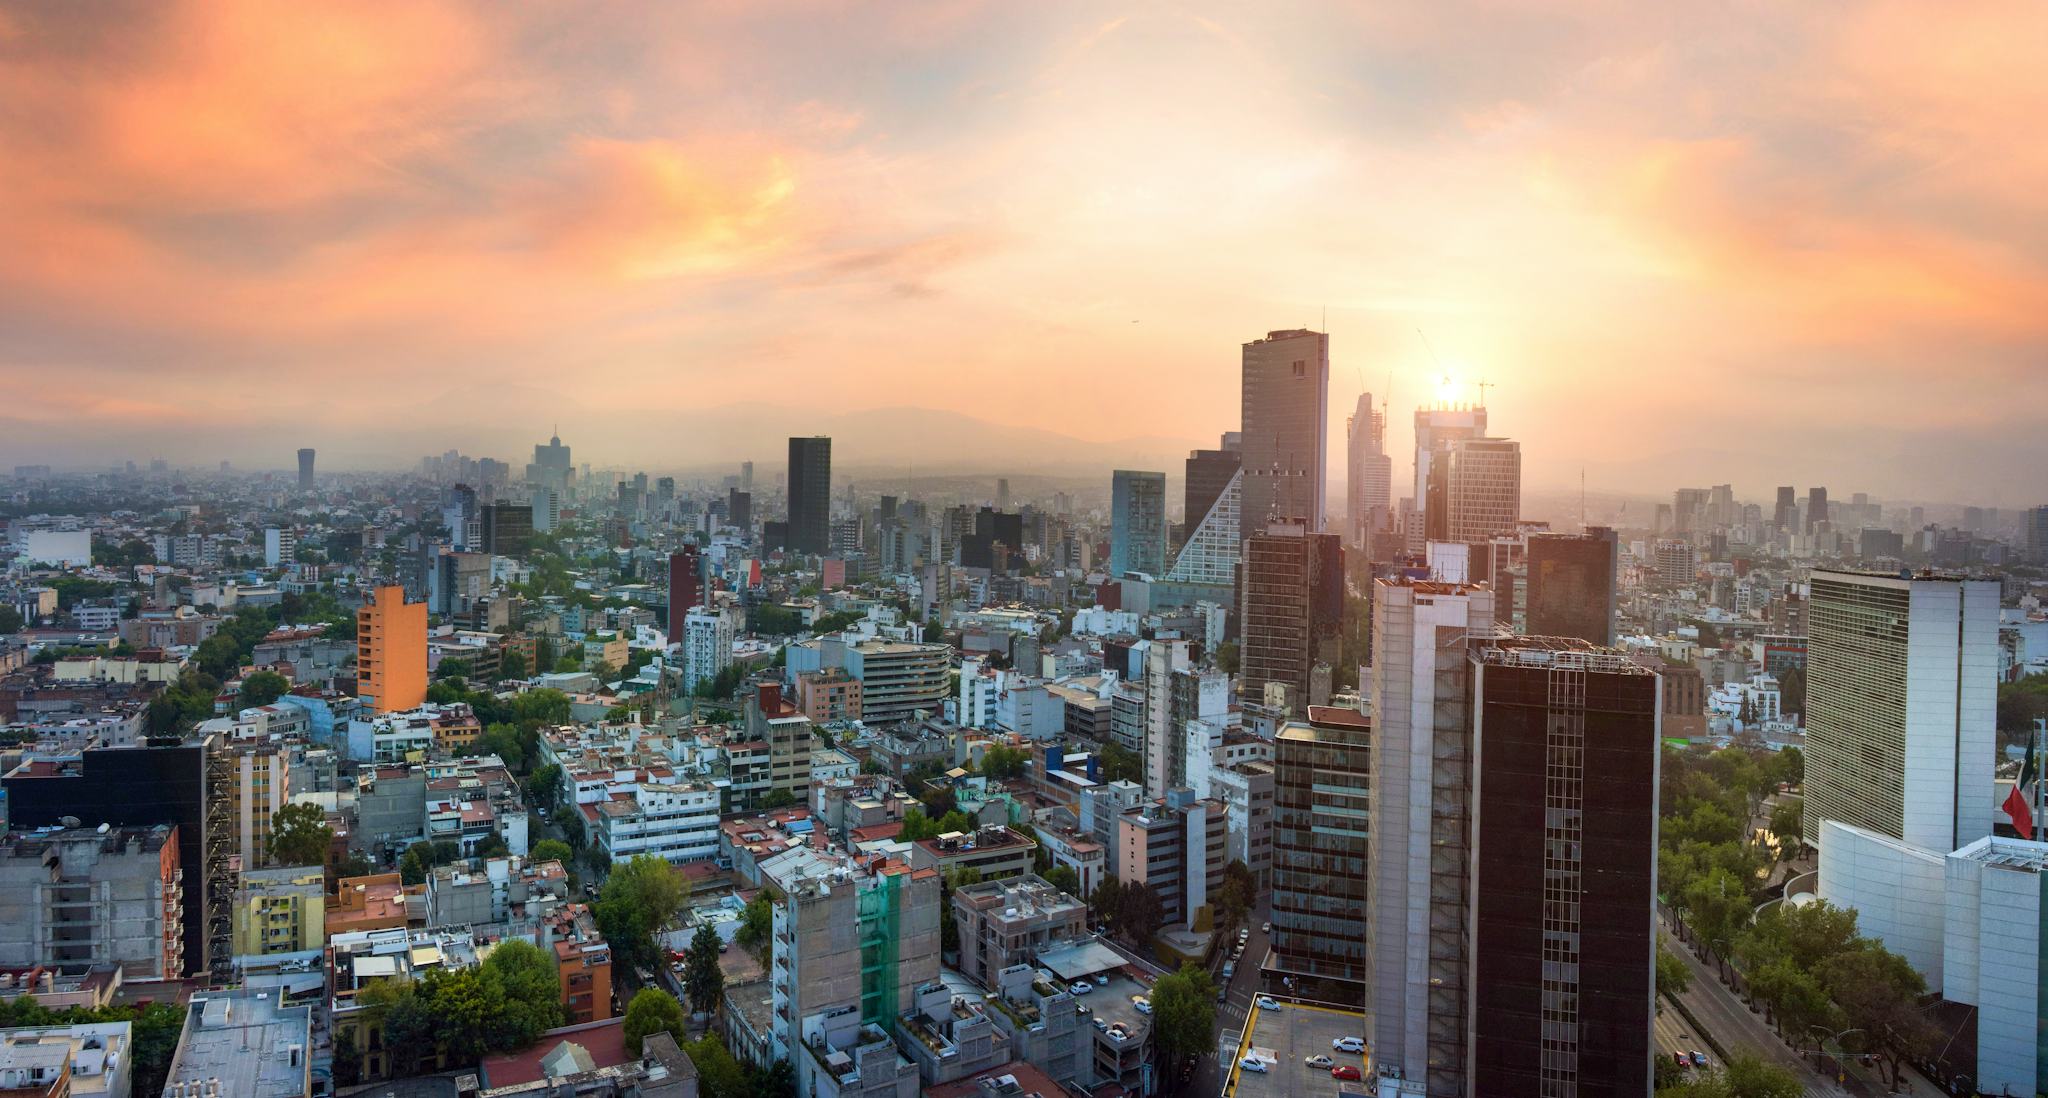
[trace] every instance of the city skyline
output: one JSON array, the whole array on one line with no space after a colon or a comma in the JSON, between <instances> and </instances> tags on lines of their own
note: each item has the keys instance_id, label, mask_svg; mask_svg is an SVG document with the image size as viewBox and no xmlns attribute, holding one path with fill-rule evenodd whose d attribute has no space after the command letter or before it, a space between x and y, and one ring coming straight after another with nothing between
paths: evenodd
<instances>
[{"instance_id":1,"label":"city skyline","mask_svg":"<svg viewBox=\"0 0 2048 1098\"><path fill-rule=\"evenodd\" d=\"M0 176L20 213L2 228L2 461L85 462L112 432L141 454L247 463L312 442L332 469L424 450L462 424L466 446L510 453L534 429L476 426L475 379L491 378L493 424L560 420L565 437L606 438L616 461L646 465L708 460L726 435L846 434L811 414L912 407L1106 445L1157 436L1160 452L1201 444L1235 418L1238 345L1297 325L1331 333L1333 435L1358 390L1389 400L1390 452L1408 447L1405 413L1456 374L1525 448L1532 483L1646 491L1709 464L1739 482L1837 482L1846 463L1894 496L2014 504L2044 452L2015 402L1981 399L2032 383L2048 315L2040 225L2042 163L2021 135L2041 103L2022 67L2039 8L1993 6L1927 24L1900 10L1554 14L1488 9L1396 15L1312 5L1246 14L944 8L886 14L647 7L577 15L435 4L403 12L256 8L195 0L105 20L56 6L0 16L0 88L34 109L0 118ZM1058 417L1029 402L987 399L1028 375L1033 390L1080 389L1113 369L1148 391L1146 417ZM1743 408L1676 436L1709 378ZM235 424L234 440L188 429L197 418ZM734 422L680 439L683 417Z\"/></svg>"}]
</instances>

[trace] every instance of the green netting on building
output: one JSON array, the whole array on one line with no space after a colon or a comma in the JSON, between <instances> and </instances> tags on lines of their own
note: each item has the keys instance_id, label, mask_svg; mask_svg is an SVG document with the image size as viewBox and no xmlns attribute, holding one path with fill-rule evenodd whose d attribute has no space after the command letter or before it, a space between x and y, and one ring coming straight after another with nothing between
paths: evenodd
<instances>
[{"instance_id":1,"label":"green netting on building","mask_svg":"<svg viewBox=\"0 0 2048 1098\"><path fill-rule=\"evenodd\" d=\"M862 969L862 1022L876 1024L893 1033L899 1012L898 997L899 921L902 900L899 891L899 874L886 874L870 887L860 891L857 905Z\"/></svg>"}]
</instances>

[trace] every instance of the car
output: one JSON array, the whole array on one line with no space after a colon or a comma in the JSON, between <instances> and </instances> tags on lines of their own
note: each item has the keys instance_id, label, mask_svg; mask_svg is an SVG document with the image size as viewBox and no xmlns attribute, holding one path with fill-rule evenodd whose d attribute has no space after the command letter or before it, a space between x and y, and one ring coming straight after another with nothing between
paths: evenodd
<instances>
[{"instance_id":1,"label":"car","mask_svg":"<svg viewBox=\"0 0 2048 1098\"><path fill-rule=\"evenodd\" d=\"M1266 1010L1277 1010L1281 1009L1281 1005L1279 1001L1270 996L1262 995L1257 997L1256 1004L1259 1008Z\"/></svg>"},{"instance_id":2,"label":"car","mask_svg":"<svg viewBox=\"0 0 2048 1098\"><path fill-rule=\"evenodd\" d=\"M1304 1063L1308 1067L1327 1069L1335 1066L1334 1062L1328 1055L1316 1054L1305 1058Z\"/></svg>"},{"instance_id":3,"label":"car","mask_svg":"<svg viewBox=\"0 0 2048 1098\"><path fill-rule=\"evenodd\" d=\"M1682 1051L1674 1051L1672 1055L1674 1062L1678 1067L1683 1068L1690 1067L1691 1065L1686 1053Z\"/></svg>"},{"instance_id":4,"label":"car","mask_svg":"<svg viewBox=\"0 0 2048 1098\"><path fill-rule=\"evenodd\" d=\"M1692 1066L1703 1069L1708 1066L1708 1059L1703 1053L1697 1050L1690 1051L1690 1058Z\"/></svg>"},{"instance_id":5,"label":"car","mask_svg":"<svg viewBox=\"0 0 2048 1098\"><path fill-rule=\"evenodd\" d=\"M1092 1010L1087 1004L1077 1004L1076 1009L1077 1015L1084 1018L1092 1015Z\"/></svg>"},{"instance_id":6,"label":"car","mask_svg":"<svg viewBox=\"0 0 2048 1098\"><path fill-rule=\"evenodd\" d=\"M1138 1012L1149 1016L1152 1012L1152 1006L1149 999L1143 997L1139 997L1134 1000L1133 1005Z\"/></svg>"},{"instance_id":7,"label":"car","mask_svg":"<svg viewBox=\"0 0 2048 1098\"><path fill-rule=\"evenodd\" d=\"M1262 933L1266 933L1270 934L1271 930L1271 923L1270 921L1262 923Z\"/></svg>"},{"instance_id":8,"label":"car","mask_svg":"<svg viewBox=\"0 0 2048 1098\"><path fill-rule=\"evenodd\" d=\"M1095 990L1094 985L1086 981L1078 981L1068 986L1069 993L1076 996L1090 994Z\"/></svg>"},{"instance_id":9,"label":"car","mask_svg":"<svg viewBox=\"0 0 2048 1098\"><path fill-rule=\"evenodd\" d=\"M1362 1073L1359 1067L1351 1065L1339 1065L1330 1069L1330 1074L1333 1079L1351 1081L1362 1081Z\"/></svg>"},{"instance_id":10,"label":"car","mask_svg":"<svg viewBox=\"0 0 2048 1098\"><path fill-rule=\"evenodd\" d=\"M1363 1053L1365 1046L1364 1040L1357 1036L1345 1036L1332 1039L1332 1050L1349 1053Z\"/></svg>"},{"instance_id":11,"label":"car","mask_svg":"<svg viewBox=\"0 0 2048 1098\"><path fill-rule=\"evenodd\" d=\"M1228 989L1220 986L1217 990L1216 998L1219 1003L1226 1002L1228 998Z\"/></svg>"},{"instance_id":12,"label":"car","mask_svg":"<svg viewBox=\"0 0 2048 1098\"><path fill-rule=\"evenodd\" d=\"M1246 1056L1239 1061L1239 1065L1242 1070L1263 1074L1268 1072L1268 1068L1264 1060L1251 1056Z\"/></svg>"},{"instance_id":13,"label":"car","mask_svg":"<svg viewBox=\"0 0 2048 1098\"><path fill-rule=\"evenodd\" d=\"M1234 962L1226 962L1221 971L1221 978L1226 982L1233 978L1234 970Z\"/></svg>"},{"instance_id":14,"label":"car","mask_svg":"<svg viewBox=\"0 0 2048 1098\"><path fill-rule=\"evenodd\" d=\"M1105 988L1109 987L1112 981L1111 976L1107 974L1101 974L1096 976L1094 981L1097 987L1101 988Z\"/></svg>"},{"instance_id":15,"label":"car","mask_svg":"<svg viewBox=\"0 0 2048 1098\"><path fill-rule=\"evenodd\" d=\"M1238 935L1239 942L1243 942L1247 940L1249 935L1249 928L1240 928Z\"/></svg>"}]
</instances>

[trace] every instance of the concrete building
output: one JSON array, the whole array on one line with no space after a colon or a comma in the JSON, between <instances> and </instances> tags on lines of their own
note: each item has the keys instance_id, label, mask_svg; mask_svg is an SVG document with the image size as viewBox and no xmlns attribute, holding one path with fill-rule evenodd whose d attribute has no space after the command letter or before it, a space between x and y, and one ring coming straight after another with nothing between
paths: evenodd
<instances>
[{"instance_id":1,"label":"concrete building","mask_svg":"<svg viewBox=\"0 0 2048 1098\"><path fill-rule=\"evenodd\" d=\"M1119 878L1124 885L1150 887L1159 895L1166 921L1165 929L1192 928L1222 886L1227 815L1221 803L1197 799L1190 789L1171 789L1163 800L1142 802L1118 817L1118 843L1121 848Z\"/></svg>"},{"instance_id":2,"label":"concrete building","mask_svg":"<svg viewBox=\"0 0 2048 1098\"><path fill-rule=\"evenodd\" d=\"M796 677L796 691L797 705L814 724L824 724L836 721L857 721L862 719L862 685L841 667L808 672Z\"/></svg>"},{"instance_id":3,"label":"concrete building","mask_svg":"<svg viewBox=\"0 0 2048 1098\"><path fill-rule=\"evenodd\" d=\"M1374 405L1371 392L1360 393L1354 412L1347 422L1347 543L1358 550L1369 550L1371 533L1391 525L1391 457L1385 450L1385 412Z\"/></svg>"},{"instance_id":4,"label":"concrete building","mask_svg":"<svg viewBox=\"0 0 2048 1098\"><path fill-rule=\"evenodd\" d=\"M13 1098L131 1098L134 1051L132 1023L125 1021L0 1029L0 1094Z\"/></svg>"},{"instance_id":5,"label":"concrete building","mask_svg":"<svg viewBox=\"0 0 2048 1098\"><path fill-rule=\"evenodd\" d=\"M1372 729L1370 720L1355 710L1310 705L1306 719L1283 724L1274 741L1271 858L1271 973L1295 979L1304 992L1335 1001L1359 1001L1365 993L1367 947Z\"/></svg>"},{"instance_id":6,"label":"concrete building","mask_svg":"<svg viewBox=\"0 0 2048 1098\"><path fill-rule=\"evenodd\" d=\"M1325 486L1327 462L1329 343L1327 334L1298 329L1269 332L1265 338L1243 344L1240 454L1244 476L1241 501L1242 528L1245 536L1265 529L1274 520L1303 522L1311 533L1326 530Z\"/></svg>"},{"instance_id":7,"label":"concrete building","mask_svg":"<svg viewBox=\"0 0 2048 1098\"><path fill-rule=\"evenodd\" d=\"M1448 405L1418 407L1414 416L1414 452L1412 493L1407 504L1408 513L1402 516L1402 525L1407 534L1406 550L1411 554L1421 555L1426 539L1425 505L1437 453L1442 446L1456 440L1486 437L1487 433L1487 410L1481 405Z\"/></svg>"},{"instance_id":8,"label":"concrete building","mask_svg":"<svg viewBox=\"0 0 2048 1098\"><path fill-rule=\"evenodd\" d=\"M201 1096L210 1092L242 1098L306 1098L313 1093L311 1006L284 1007L276 995L253 989L209 992L194 996L187 1005L187 1018L167 1073L165 1095Z\"/></svg>"},{"instance_id":9,"label":"concrete building","mask_svg":"<svg viewBox=\"0 0 2048 1098\"><path fill-rule=\"evenodd\" d=\"M1035 841L1005 825L983 825L973 832L949 832L932 839L919 840L911 845L910 863L913 868L936 870L949 877L958 870L971 868L980 874L983 880L992 881L1029 874L1034 863Z\"/></svg>"},{"instance_id":10,"label":"concrete building","mask_svg":"<svg viewBox=\"0 0 2048 1098\"><path fill-rule=\"evenodd\" d=\"M919 713L931 716L939 715L950 689L950 650L945 645L881 640L869 640L844 645L842 665L862 686L863 721L870 726L896 724L915 719Z\"/></svg>"},{"instance_id":11,"label":"concrete building","mask_svg":"<svg viewBox=\"0 0 2048 1098\"><path fill-rule=\"evenodd\" d=\"M2044 962L2044 925L2048 925L2048 905L2044 905L2044 881L2048 881L2048 843L1985 836L1947 855L1940 896L1946 899L1944 957L1941 978L1932 984L1948 1001L1976 1007L1976 1089L1984 1093L2035 1094L2048 1082L2048 1050L2040 1039L2041 1003L2048 1000L2048 962Z\"/></svg>"},{"instance_id":12,"label":"concrete building","mask_svg":"<svg viewBox=\"0 0 2048 1098\"><path fill-rule=\"evenodd\" d=\"M1088 933L1086 904L1033 874L964 886L953 891L951 917L955 920L960 946L959 971L984 986L995 988L998 974L1014 965L1033 963L1038 952L1057 942L1084 937Z\"/></svg>"},{"instance_id":13,"label":"concrete building","mask_svg":"<svg viewBox=\"0 0 2048 1098\"><path fill-rule=\"evenodd\" d=\"M788 466L787 487L789 507L788 548L797 553L821 555L829 551L831 474L831 439L826 437L791 437L788 441Z\"/></svg>"},{"instance_id":14,"label":"concrete building","mask_svg":"<svg viewBox=\"0 0 2048 1098\"><path fill-rule=\"evenodd\" d=\"M1314 533L1299 522L1276 522L1245 538L1240 603L1240 698L1259 699L1269 684L1277 683L1291 692L1293 706L1326 703L1312 692L1312 671L1335 660L1343 610L1344 570L1341 540L1337 535Z\"/></svg>"},{"instance_id":15,"label":"concrete building","mask_svg":"<svg viewBox=\"0 0 2048 1098\"><path fill-rule=\"evenodd\" d=\"M1833 819L1943 855L1991 834L1996 806L1989 791L1995 751L1999 583L1924 573L1912 578L1819 569L1812 576L1807 661L1807 757L1806 842L1826 847L1822 824Z\"/></svg>"},{"instance_id":16,"label":"concrete building","mask_svg":"<svg viewBox=\"0 0 2048 1098\"><path fill-rule=\"evenodd\" d=\"M1478 545L1513 533L1519 518L1521 459L1519 444L1509 439L1478 437L1441 441L1431 459L1425 499L1425 530L1428 540Z\"/></svg>"},{"instance_id":17,"label":"concrete building","mask_svg":"<svg viewBox=\"0 0 2048 1098\"><path fill-rule=\"evenodd\" d=\"M427 637L428 607L423 603L406 603L402 586L379 587L371 594L371 601L358 611L358 693L366 712L381 713L414 709L425 702L427 682Z\"/></svg>"},{"instance_id":18,"label":"concrete building","mask_svg":"<svg viewBox=\"0 0 2048 1098\"><path fill-rule=\"evenodd\" d=\"M26 969L41 965L71 969L99 965L118 965L127 980L173 980L187 972L182 929L185 920L186 884L180 860L180 829L171 825L99 829L84 827L8 835L0 846L0 969Z\"/></svg>"},{"instance_id":19,"label":"concrete building","mask_svg":"<svg viewBox=\"0 0 2048 1098\"><path fill-rule=\"evenodd\" d=\"M1163 574L1167 567L1166 481L1164 473L1118 469L1112 475L1110 576L1114 578L1133 572L1151 576Z\"/></svg>"},{"instance_id":20,"label":"concrete building","mask_svg":"<svg viewBox=\"0 0 2048 1098\"><path fill-rule=\"evenodd\" d=\"M789 699L783 696L779 682L768 681L761 683L747 699L745 715L747 739L768 745L769 765L769 786L762 793L777 789L788 792L798 804L808 802L813 756L817 744L813 722ZM736 808L760 807L750 803Z\"/></svg>"},{"instance_id":21,"label":"concrete building","mask_svg":"<svg viewBox=\"0 0 2048 1098\"><path fill-rule=\"evenodd\" d=\"M242 742L233 745L235 776L233 791L233 810L235 814L237 849L245 869L271 864L272 822L275 814L290 802L289 770L290 752L285 744L265 742L258 743Z\"/></svg>"},{"instance_id":22,"label":"concrete building","mask_svg":"<svg viewBox=\"0 0 2048 1098\"><path fill-rule=\"evenodd\" d=\"M311 491L315 485L315 465L316 451L312 448L302 448L297 451L298 475L298 486L301 491Z\"/></svg>"},{"instance_id":23,"label":"concrete building","mask_svg":"<svg viewBox=\"0 0 2048 1098\"><path fill-rule=\"evenodd\" d=\"M1577 638L1477 638L1468 645L1473 706L1468 929L1471 953L1464 1029L1470 1037L1462 1070L1473 1094L1643 1095L1652 1087L1659 750L1661 746L1656 675L1613 649L1596 648ZM1437 1093L1433 1067L1427 1093Z\"/></svg>"},{"instance_id":24,"label":"concrete building","mask_svg":"<svg viewBox=\"0 0 2048 1098\"><path fill-rule=\"evenodd\" d=\"M1262 893L1271 886L1275 846L1275 813L1277 793L1277 770L1273 761L1251 760L1212 768L1208 773L1207 796L1226 807L1226 838L1225 861L1241 861L1250 872L1255 886Z\"/></svg>"},{"instance_id":25,"label":"concrete building","mask_svg":"<svg viewBox=\"0 0 2048 1098\"><path fill-rule=\"evenodd\" d=\"M236 892L233 919L233 951L238 965L262 958L319 951L325 945L325 881L323 868L315 866L244 870Z\"/></svg>"},{"instance_id":26,"label":"concrete building","mask_svg":"<svg viewBox=\"0 0 2048 1098\"><path fill-rule=\"evenodd\" d=\"M712 682L731 665L736 626L732 613L724 606L714 609L700 606L687 611L680 640L683 647L683 687L686 692L694 692L699 685Z\"/></svg>"},{"instance_id":27,"label":"concrete building","mask_svg":"<svg viewBox=\"0 0 2048 1098\"><path fill-rule=\"evenodd\" d=\"M1461 1095L1467 1092L1469 942L1464 928L1469 908L1472 747L1466 642L1493 634L1495 596L1484 586L1401 579L1375 582L1371 695L1375 701L1369 785L1367 980L1375 1064L1399 1072L1414 1093Z\"/></svg>"},{"instance_id":28,"label":"concrete building","mask_svg":"<svg viewBox=\"0 0 2048 1098\"><path fill-rule=\"evenodd\" d=\"M611 951L587 905L578 903L557 908L544 917L544 938L555 955L566 1023L572 1025L602 1021L615 1016Z\"/></svg>"},{"instance_id":29,"label":"concrete building","mask_svg":"<svg viewBox=\"0 0 2048 1098\"><path fill-rule=\"evenodd\" d=\"M266 566L275 567L292 564L296 559L297 542L295 530L291 528L267 527L264 532L265 546L264 552Z\"/></svg>"}]
</instances>

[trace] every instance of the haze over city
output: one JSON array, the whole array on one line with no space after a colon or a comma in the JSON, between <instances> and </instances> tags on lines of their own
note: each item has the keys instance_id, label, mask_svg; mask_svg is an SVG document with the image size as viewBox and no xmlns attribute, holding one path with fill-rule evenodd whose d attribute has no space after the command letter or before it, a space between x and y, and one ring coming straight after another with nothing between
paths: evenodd
<instances>
[{"instance_id":1,"label":"haze over city","mask_svg":"<svg viewBox=\"0 0 2048 1098\"><path fill-rule=\"evenodd\" d=\"M1358 6L623 4L607 6L289 5L186 0L165 4L0 6L0 360L0 460L93 464L110 455L282 468L293 446L316 441L329 468L396 467L445 443L513 458L555 424L596 462L672 469L726 459L745 438L831 432L845 461L898 462L926 437L982 437L965 468L1074 466L1096 458L1161 464L1233 425L1238 345L1279 327L1331 332L1333 437L1361 387L1390 400L1394 451L1413 405L1485 382L1496 425L1523 441L1530 485L1659 492L1701 466L1755 494L1778 482L1854 481L1892 497L2022 505L2048 450L2031 423L2048 329L2048 162L2032 132L2048 108L2036 56L2048 10L2033 4L1841 7L1444 4L1402 13Z\"/></svg>"}]
</instances>

